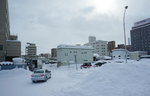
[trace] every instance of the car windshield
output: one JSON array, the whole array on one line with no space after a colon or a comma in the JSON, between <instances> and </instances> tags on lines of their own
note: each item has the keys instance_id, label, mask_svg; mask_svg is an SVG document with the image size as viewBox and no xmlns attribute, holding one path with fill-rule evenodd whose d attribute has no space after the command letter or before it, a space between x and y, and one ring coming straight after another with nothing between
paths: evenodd
<instances>
[{"instance_id":1,"label":"car windshield","mask_svg":"<svg viewBox=\"0 0 150 96\"><path fill-rule=\"evenodd\" d=\"M92 65L89 63L85 63L82 65L87 66Z\"/></svg>"},{"instance_id":2,"label":"car windshield","mask_svg":"<svg viewBox=\"0 0 150 96\"><path fill-rule=\"evenodd\" d=\"M44 71L42 70L37 70L39 71L34 71L34 73L44 73Z\"/></svg>"}]
</instances>

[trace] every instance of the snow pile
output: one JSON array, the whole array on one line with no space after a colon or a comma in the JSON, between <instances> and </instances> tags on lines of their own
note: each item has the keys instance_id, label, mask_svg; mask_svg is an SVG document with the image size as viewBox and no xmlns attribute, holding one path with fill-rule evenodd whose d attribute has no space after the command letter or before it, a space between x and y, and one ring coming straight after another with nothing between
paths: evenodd
<instances>
[{"instance_id":1,"label":"snow pile","mask_svg":"<svg viewBox=\"0 0 150 96\"><path fill-rule=\"evenodd\" d=\"M24 65L25 64L25 60L21 58L13 58L13 63L16 65Z\"/></svg>"},{"instance_id":2,"label":"snow pile","mask_svg":"<svg viewBox=\"0 0 150 96\"><path fill-rule=\"evenodd\" d=\"M99 58L97 57L101 57L96 53L94 53L93 56Z\"/></svg>"},{"instance_id":3,"label":"snow pile","mask_svg":"<svg viewBox=\"0 0 150 96\"><path fill-rule=\"evenodd\" d=\"M105 64L101 67L97 67L84 69L79 69L79 64L78 66L78 70L76 70L76 65L64 66L57 68L56 65L51 65L47 64L44 68L47 68L52 71L52 78L50 79L46 82L32 83L31 78L31 72L27 70L21 69L19 69L0 71L0 95L3 96L149 96L150 94L150 64L149 65L150 60L146 59L143 59L139 61L128 61L128 63L127 64L123 63L116 63L113 61L109 61L109 63Z\"/></svg>"},{"instance_id":4,"label":"snow pile","mask_svg":"<svg viewBox=\"0 0 150 96\"><path fill-rule=\"evenodd\" d=\"M0 65L13 65L13 62L12 62L6 61L8 62L0 62Z\"/></svg>"},{"instance_id":5,"label":"snow pile","mask_svg":"<svg viewBox=\"0 0 150 96\"><path fill-rule=\"evenodd\" d=\"M132 64L131 63L127 64L106 64L102 66L99 70L94 71L94 72L89 74L84 80L75 86L71 86L73 87L69 89L70 90L66 89L64 95L61 96L149 96L150 94L150 70L150 64L146 63L142 63L144 62L142 61L137 64L136 63L136 62Z\"/></svg>"}]
</instances>

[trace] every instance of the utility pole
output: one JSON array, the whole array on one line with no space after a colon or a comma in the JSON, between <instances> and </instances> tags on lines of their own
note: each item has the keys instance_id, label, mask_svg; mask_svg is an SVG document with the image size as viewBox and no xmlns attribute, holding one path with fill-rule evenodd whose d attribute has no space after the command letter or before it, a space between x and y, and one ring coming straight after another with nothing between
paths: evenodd
<instances>
[{"instance_id":1,"label":"utility pole","mask_svg":"<svg viewBox=\"0 0 150 96\"><path fill-rule=\"evenodd\" d=\"M123 25L124 33L124 37L125 49L126 53L125 56L125 60L127 64L127 54L126 41L126 36L125 23L125 14L128 7L129 6L125 6L125 8L123 18Z\"/></svg>"},{"instance_id":2,"label":"utility pole","mask_svg":"<svg viewBox=\"0 0 150 96\"><path fill-rule=\"evenodd\" d=\"M76 55L74 55L76 67L76 70L78 70L77 61L76 57L77 59Z\"/></svg>"}]
</instances>

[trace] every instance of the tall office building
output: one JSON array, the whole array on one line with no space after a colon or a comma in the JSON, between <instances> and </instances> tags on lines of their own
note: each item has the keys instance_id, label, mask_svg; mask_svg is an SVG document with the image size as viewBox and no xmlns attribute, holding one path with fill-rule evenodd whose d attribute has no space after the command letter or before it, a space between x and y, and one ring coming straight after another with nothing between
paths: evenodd
<instances>
[{"instance_id":1,"label":"tall office building","mask_svg":"<svg viewBox=\"0 0 150 96\"><path fill-rule=\"evenodd\" d=\"M11 35L10 34L9 16L8 3L8 0L0 0L0 61L11 61L12 59L12 58L16 57L20 57L21 53L21 42L17 40L17 36Z\"/></svg>"},{"instance_id":2,"label":"tall office building","mask_svg":"<svg viewBox=\"0 0 150 96\"><path fill-rule=\"evenodd\" d=\"M10 33L9 22L8 6L8 4L7 0L0 0L0 61L4 61L5 60L6 52L6 40L10 39L9 38Z\"/></svg>"},{"instance_id":3,"label":"tall office building","mask_svg":"<svg viewBox=\"0 0 150 96\"><path fill-rule=\"evenodd\" d=\"M26 57L30 59L37 57L37 48L35 44L31 43L27 43L28 45L26 47Z\"/></svg>"},{"instance_id":4,"label":"tall office building","mask_svg":"<svg viewBox=\"0 0 150 96\"><path fill-rule=\"evenodd\" d=\"M150 18L140 21L136 22L132 28L131 32L130 30L131 38L131 42L132 50L135 51L150 51Z\"/></svg>"}]
</instances>

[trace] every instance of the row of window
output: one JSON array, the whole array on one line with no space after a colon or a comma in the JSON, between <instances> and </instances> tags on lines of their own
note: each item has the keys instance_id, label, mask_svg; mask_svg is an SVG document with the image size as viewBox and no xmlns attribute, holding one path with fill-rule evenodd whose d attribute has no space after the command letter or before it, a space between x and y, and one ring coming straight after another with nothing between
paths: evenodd
<instances>
[{"instance_id":1,"label":"row of window","mask_svg":"<svg viewBox=\"0 0 150 96\"><path fill-rule=\"evenodd\" d=\"M0 51L4 50L3 49L3 45L0 45Z\"/></svg>"},{"instance_id":2,"label":"row of window","mask_svg":"<svg viewBox=\"0 0 150 96\"><path fill-rule=\"evenodd\" d=\"M87 52L81 52L81 54L87 54ZM68 56L68 53L65 53L65 56ZM77 51L74 51L74 53L77 53ZM72 51L69 52L72 53Z\"/></svg>"},{"instance_id":3,"label":"row of window","mask_svg":"<svg viewBox=\"0 0 150 96\"><path fill-rule=\"evenodd\" d=\"M70 51L70 53L77 53L77 51Z\"/></svg>"}]
</instances>

